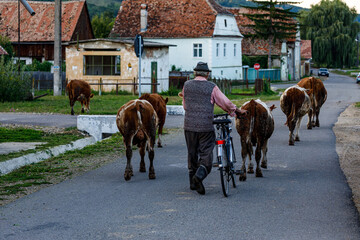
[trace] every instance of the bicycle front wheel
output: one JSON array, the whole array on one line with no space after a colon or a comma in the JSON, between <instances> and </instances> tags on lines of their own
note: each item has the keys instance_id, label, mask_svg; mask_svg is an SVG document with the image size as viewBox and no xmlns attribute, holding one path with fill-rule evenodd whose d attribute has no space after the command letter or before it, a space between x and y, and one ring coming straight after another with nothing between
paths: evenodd
<instances>
[{"instance_id":1,"label":"bicycle front wheel","mask_svg":"<svg viewBox=\"0 0 360 240\"><path fill-rule=\"evenodd\" d=\"M232 178L231 175L232 175L230 171L229 167L225 166L227 167L221 167L219 168L220 172L221 183L222 187L223 195L226 197L228 197L229 191L230 179Z\"/></svg>"}]
</instances>

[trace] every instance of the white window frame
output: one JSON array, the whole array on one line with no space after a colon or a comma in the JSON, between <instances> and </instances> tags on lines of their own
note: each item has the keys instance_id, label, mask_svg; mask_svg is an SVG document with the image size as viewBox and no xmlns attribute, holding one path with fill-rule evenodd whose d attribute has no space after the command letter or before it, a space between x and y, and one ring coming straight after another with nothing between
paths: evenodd
<instances>
[{"instance_id":1,"label":"white window frame","mask_svg":"<svg viewBox=\"0 0 360 240\"><path fill-rule=\"evenodd\" d=\"M202 58L203 54L202 54L203 52L202 43L194 43L193 46L193 57L200 58Z\"/></svg>"}]
</instances>

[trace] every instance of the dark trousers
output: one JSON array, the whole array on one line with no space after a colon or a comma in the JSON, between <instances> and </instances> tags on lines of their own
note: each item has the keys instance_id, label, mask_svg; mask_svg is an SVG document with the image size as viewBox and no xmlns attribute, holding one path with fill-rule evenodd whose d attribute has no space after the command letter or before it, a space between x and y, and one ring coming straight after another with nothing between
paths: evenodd
<instances>
[{"instance_id":1,"label":"dark trousers","mask_svg":"<svg viewBox=\"0 0 360 240\"><path fill-rule=\"evenodd\" d=\"M185 136L188 152L188 166L189 174L191 175L195 174L197 170L200 166L204 166L208 174L211 172L213 159L213 149L215 145L215 131L207 132L194 132L185 130Z\"/></svg>"}]
</instances>

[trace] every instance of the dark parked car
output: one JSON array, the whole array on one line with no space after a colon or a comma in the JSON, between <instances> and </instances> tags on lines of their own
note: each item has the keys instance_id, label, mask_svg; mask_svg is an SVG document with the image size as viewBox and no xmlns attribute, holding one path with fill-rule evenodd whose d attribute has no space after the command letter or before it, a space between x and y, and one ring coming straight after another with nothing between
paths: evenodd
<instances>
[{"instance_id":1,"label":"dark parked car","mask_svg":"<svg viewBox=\"0 0 360 240\"><path fill-rule=\"evenodd\" d=\"M359 73L356 78L356 83L360 83L360 73Z\"/></svg>"},{"instance_id":2,"label":"dark parked car","mask_svg":"<svg viewBox=\"0 0 360 240\"><path fill-rule=\"evenodd\" d=\"M320 68L318 72L318 76L325 76L329 77L329 72L327 68Z\"/></svg>"}]
</instances>

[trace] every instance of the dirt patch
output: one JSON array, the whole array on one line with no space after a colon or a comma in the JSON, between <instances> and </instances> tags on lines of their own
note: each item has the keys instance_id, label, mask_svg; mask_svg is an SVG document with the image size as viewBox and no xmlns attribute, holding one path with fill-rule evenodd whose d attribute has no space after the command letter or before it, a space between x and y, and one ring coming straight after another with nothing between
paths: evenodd
<instances>
[{"instance_id":1,"label":"dirt patch","mask_svg":"<svg viewBox=\"0 0 360 240\"><path fill-rule=\"evenodd\" d=\"M346 109L339 117L337 122L334 127L333 130L336 136L336 150L339 156L340 165L347 179L349 185L352 190L353 196L353 200L360 214L360 146L360 108L358 108L353 104Z\"/></svg>"}]
</instances>

